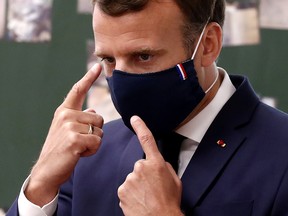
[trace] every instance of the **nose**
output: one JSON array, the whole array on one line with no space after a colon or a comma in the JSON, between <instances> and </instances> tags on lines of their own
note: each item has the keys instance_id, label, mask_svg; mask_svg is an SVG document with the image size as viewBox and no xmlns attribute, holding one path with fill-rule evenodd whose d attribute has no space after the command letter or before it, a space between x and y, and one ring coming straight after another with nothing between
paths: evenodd
<instances>
[{"instance_id":1,"label":"nose","mask_svg":"<svg viewBox=\"0 0 288 216\"><path fill-rule=\"evenodd\" d=\"M114 74L113 73L114 70L127 71L126 63L122 60L118 58L114 58L114 63L112 64L108 64L104 65L106 76L110 77Z\"/></svg>"},{"instance_id":2,"label":"nose","mask_svg":"<svg viewBox=\"0 0 288 216\"><path fill-rule=\"evenodd\" d=\"M116 61L115 68L115 70L126 71L124 72L132 73L131 67L129 63L129 62L126 61L121 59L114 60Z\"/></svg>"}]
</instances>

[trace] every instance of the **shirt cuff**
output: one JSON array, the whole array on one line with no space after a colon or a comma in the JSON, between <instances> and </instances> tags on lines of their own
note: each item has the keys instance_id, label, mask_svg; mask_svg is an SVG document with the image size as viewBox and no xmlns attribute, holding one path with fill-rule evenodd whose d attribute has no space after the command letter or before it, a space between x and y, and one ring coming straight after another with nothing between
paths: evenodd
<instances>
[{"instance_id":1,"label":"shirt cuff","mask_svg":"<svg viewBox=\"0 0 288 216\"><path fill-rule=\"evenodd\" d=\"M42 207L42 208L30 202L26 197L24 193L25 190L29 182L30 178L30 176L27 177L29 178L27 178L22 186L18 200L18 206L19 216L52 216L56 210L57 206L58 198L58 193L56 196L52 201Z\"/></svg>"}]
</instances>

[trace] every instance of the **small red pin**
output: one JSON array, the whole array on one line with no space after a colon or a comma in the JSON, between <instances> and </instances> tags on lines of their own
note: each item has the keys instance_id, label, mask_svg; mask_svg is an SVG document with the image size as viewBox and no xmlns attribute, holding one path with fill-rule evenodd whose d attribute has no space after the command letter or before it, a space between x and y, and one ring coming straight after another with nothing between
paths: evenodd
<instances>
[{"instance_id":1,"label":"small red pin","mask_svg":"<svg viewBox=\"0 0 288 216\"><path fill-rule=\"evenodd\" d=\"M223 148L226 147L226 142L225 144L224 140L221 140L221 139L217 141L217 144L221 147Z\"/></svg>"}]
</instances>

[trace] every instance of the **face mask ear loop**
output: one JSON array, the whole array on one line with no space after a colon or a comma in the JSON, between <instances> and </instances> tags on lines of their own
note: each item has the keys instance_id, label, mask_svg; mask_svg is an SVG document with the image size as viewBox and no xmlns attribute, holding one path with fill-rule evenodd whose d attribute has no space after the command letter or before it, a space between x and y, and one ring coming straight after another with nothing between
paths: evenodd
<instances>
[{"instance_id":1,"label":"face mask ear loop","mask_svg":"<svg viewBox=\"0 0 288 216\"><path fill-rule=\"evenodd\" d=\"M193 60L196 54L198 49L203 36L206 28L210 19L210 16L202 31L196 46L193 54L191 58Z\"/></svg>"},{"instance_id":2,"label":"face mask ear loop","mask_svg":"<svg viewBox=\"0 0 288 216\"><path fill-rule=\"evenodd\" d=\"M219 76L219 72L217 69L217 74L215 79L208 89L204 92L207 93L213 88L213 87L217 81Z\"/></svg>"},{"instance_id":3,"label":"face mask ear loop","mask_svg":"<svg viewBox=\"0 0 288 216\"><path fill-rule=\"evenodd\" d=\"M203 36L206 28L209 22L210 18L210 16L202 31L196 46L195 49L194 53L193 54L191 59L193 60L196 54L198 49ZM206 93L210 91L217 81L219 76L219 72L218 71L216 77L214 81L210 86L205 92Z\"/></svg>"}]
</instances>

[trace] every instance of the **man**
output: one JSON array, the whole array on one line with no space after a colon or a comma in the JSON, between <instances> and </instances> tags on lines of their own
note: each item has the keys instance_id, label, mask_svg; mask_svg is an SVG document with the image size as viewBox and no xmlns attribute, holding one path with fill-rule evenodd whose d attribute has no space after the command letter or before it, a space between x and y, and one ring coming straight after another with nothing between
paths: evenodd
<instances>
[{"instance_id":1,"label":"man","mask_svg":"<svg viewBox=\"0 0 288 216\"><path fill-rule=\"evenodd\" d=\"M188 215L239 216L288 215L287 199L288 195L288 134L288 116L283 113L261 103L245 78L240 76L228 76L224 70L216 67L215 62L219 55L222 47L222 29L224 14L224 0L141 0L135 1L113 0L95 0L93 24L96 46L96 55L102 59L114 103L123 119L106 124L102 129L103 119L92 110L81 111L82 104L89 88L100 73L101 67L97 64L74 86L63 103L56 111L50 130L39 158L23 186L19 197L9 211L8 215L59 215ZM172 141L173 131L182 136L178 150L165 150L169 147L177 147L176 140L170 145L164 141ZM174 158L175 151L179 159Z\"/></svg>"}]
</instances>

